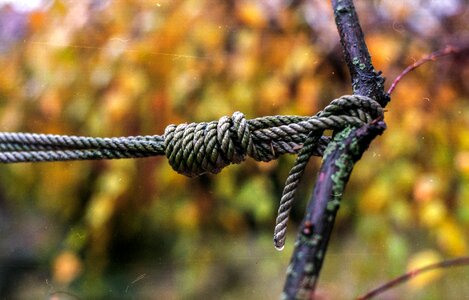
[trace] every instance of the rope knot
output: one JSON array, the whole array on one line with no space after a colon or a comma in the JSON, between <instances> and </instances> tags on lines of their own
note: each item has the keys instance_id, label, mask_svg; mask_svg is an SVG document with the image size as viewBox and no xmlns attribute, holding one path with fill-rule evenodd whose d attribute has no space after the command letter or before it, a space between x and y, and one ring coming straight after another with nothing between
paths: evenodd
<instances>
[{"instance_id":1,"label":"rope knot","mask_svg":"<svg viewBox=\"0 0 469 300\"><path fill-rule=\"evenodd\" d=\"M164 142L165 153L173 169L182 174L193 177L209 172L217 174L226 166L233 163L237 164L245 160L246 155L258 161L270 161L285 153L300 153L304 161L312 155L321 155L329 138L322 136L323 130L328 129L336 130L349 126L360 126L373 120L383 113L380 104L368 97L354 95L350 96L346 95L334 100L322 111L311 117L285 116L273 116L247 120L242 112L235 112L231 117L225 116L216 121L175 125L170 125L165 129Z\"/></svg>"},{"instance_id":2,"label":"rope knot","mask_svg":"<svg viewBox=\"0 0 469 300\"><path fill-rule=\"evenodd\" d=\"M244 115L240 112L236 112L230 117L226 116L222 117L217 121L174 125L170 125L166 127L164 135L165 147L165 153L171 166L174 170L187 176L197 176L209 172L214 174L218 173L226 166L232 163L238 164L245 160L246 155L250 156L256 160L260 160L249 129L249 125Z\"/></svg>"}]
</instances>

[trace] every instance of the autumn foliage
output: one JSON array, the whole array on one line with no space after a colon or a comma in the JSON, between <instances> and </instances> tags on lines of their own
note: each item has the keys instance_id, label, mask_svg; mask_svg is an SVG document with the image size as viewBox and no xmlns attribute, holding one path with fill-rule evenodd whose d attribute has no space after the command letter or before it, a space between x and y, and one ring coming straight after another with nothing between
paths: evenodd
<instances>
[{"instance_id":1,"label":"autumn foliage","mask_svg":"<svg viewBox=\"0 0 469 300\"><path fill-rule=\"evenodd\" d=\"M292 1L288 7L277 1L111 0L107 1L51 1L33 10L19 11L11 4L0 8L0 130L94 136L161 135L167 124L213 120L240 110L249 118L278 114L313 115L335 97L352 92L328 1ZM301 219L320 160L311 160L293 211L291 231L284 253L275 252L272 242L273 226L281 189L295 157L285 156L272 163L259 163L252 160L227 168L219 174L189 179L174 172L163 157L127 160L0 165L0 295L26 298L70 294L85 299L100 297L182 299L276 299L281 291L297 224ZM469 73L467 51L426 64L407 75L396 88L384 117L389 128L372 145L353 171L338 217L333 239L323 270L320 293L328 299L352 298L413 267L469 253ZM382 1L355 1L375 67L390 81L411 63L425 55L449 45L467 47L467 4L463 1ZM468 294L469 267L453 271L436 271L391 292L389 299L402 299L402 294L414 299L456 299L457 295Z\"/></svg>"}]
</instances>

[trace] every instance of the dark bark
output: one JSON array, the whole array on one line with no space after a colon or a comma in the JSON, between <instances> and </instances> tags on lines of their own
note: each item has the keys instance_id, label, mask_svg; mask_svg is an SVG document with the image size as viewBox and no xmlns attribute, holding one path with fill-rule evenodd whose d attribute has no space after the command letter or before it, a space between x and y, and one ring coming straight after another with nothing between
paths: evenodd
<instances>
[{"instance_id":1,"label":"dark bark","mask_svg":"<svg viewBox=\"0 0 469 300\"><path fill-rule=\"evenodd\" d=\"M338 30L345 60L352 78L352 87L354 94L368 96L378 101L384 108L391 98L384 92L384 79L381 75L381 72L376 71L372 64L371 59L357 15L354 5L352 0L332 0L332 4L334 12L335 20Z\"/></svg>"},{"instance_id":2,"label":"dark bark","mask_svg":"<svg viewBox=\"0 0 469 300\"><path fill-rule=\"evenodd\" d=\"M314 291L322 266L335 219L346 184L353 169L354 163L359 160L373 139L384 131L385 123L381 120L377 120L358 129L348 128L337 134L326 150L318 177L295 243L295 249L287 273L287 277L281 299L314 299ZM384 78L374 68L364 38L352 0L332 0L335 19L344 53L344 57L352 79L352 87L354 94L367 96L376 100L384 107L389 101L389 97L384 91Z\"/></svg>"}]
</instances>

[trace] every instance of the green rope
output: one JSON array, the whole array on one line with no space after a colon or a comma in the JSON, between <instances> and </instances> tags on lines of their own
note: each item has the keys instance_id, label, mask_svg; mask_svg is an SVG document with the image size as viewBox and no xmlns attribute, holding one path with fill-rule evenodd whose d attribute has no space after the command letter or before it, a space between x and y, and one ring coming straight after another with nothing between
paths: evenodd
<instances>
[{"instance_id":1,"label":"green rope","mask_svg":"<svg viewBox=\"0 0 469 300\"><path fill-rule=\"evenodd\" d=\"M217 121L174 125L169 125L165 130L164 135L105 138L99 138L42 134L0 132L0 162L5 163L105 159L132 158L165 155L173 169L182 174L189 176L196 176L206 173L218 173L227 165L244 161L247 155L257 161L271 161L286 153L298 154L297 160L287 179L280 203L274 236L274 244L278 250L284 247L288 216L298 184L311 155L321 156L331 138L322 135L325 129L337 130L350 126L361 126L382 115L383 111L379 103L368 97L355 95L341 97L332 101L324 110L311 117L289 116L270 116L247 120L242 113L236 112L230 117L224 116Z\"/></svg>"}]
</instances>

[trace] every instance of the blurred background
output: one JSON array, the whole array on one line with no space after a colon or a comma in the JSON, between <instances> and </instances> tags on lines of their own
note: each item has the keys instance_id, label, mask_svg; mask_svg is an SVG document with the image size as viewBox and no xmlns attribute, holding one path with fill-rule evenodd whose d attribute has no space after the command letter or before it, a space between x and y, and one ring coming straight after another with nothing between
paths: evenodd
<instances>
[{"instance_id":1,"label":"blurred background","mask_svg":"<svg viewBox=\"0 0 469 300\"><path fill-rule=\"evenodd\" d=\"M4 1L0 1L0 130L92 136L162 135L166 124L214 120L239 110L249 118L275 114L313 115L335 97L352 92L329 1L231 0L64 0ZM0 165L0 297L6 299L275 299L280 295L298 227L321 160L313 157L306 172L292 214L285 251L277 252L272 245L273 224L282 188L295 157L286 156L269 163L247 162L226 168L219 174L189 179L174 172L163 157L126 160ZM319 293L326 299L351 299L421 264L468 254L469 230L469 61L467 51L426 64L405 77L395 90L385 116L389 128L373 144L355 168L345 194L319 284ZM374 64L387 77L386 88L404 68L425 55L448 46L469 46L469 1L458 0L364 1L355 2ZM422 276L385 294L382 299L461 299L461 295L469 296L469 267L461 267Z\"/></svg>"}]
</instances>

